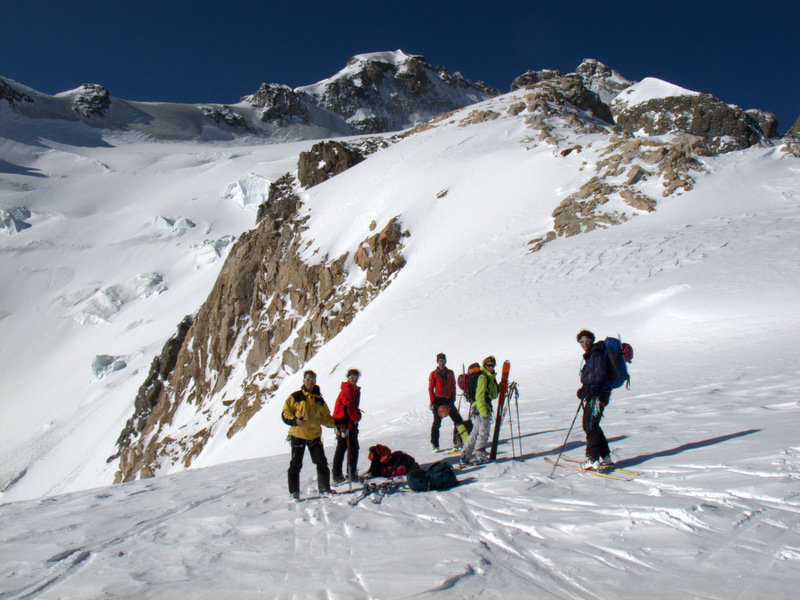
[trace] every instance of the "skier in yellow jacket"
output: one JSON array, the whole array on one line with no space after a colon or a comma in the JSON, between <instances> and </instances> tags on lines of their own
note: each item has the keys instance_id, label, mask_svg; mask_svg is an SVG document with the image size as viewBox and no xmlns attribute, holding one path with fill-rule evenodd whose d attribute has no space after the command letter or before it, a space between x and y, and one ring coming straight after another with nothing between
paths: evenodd
<instances>
[{"instance_id":1,"label":"skier in yellow jacket","mask_svg":"<svg viewBox=\"0 0 800 600\"><path fill-rule=\"evenodd\" d=\"M327 495L331 493L330 484L330 473L321 438L321 425L332 428L335 424L329 409L322 396L320 389L316 384L316 374L310 370L305 372L301 389L291 394L283 406L282 419L289 427L289 439L291 446L291 458L288 473L288 485L291 498L299 499L299 476L302 466L306 445L317 470L317 483L320 494Z\"/></svg>"}]
</instances>

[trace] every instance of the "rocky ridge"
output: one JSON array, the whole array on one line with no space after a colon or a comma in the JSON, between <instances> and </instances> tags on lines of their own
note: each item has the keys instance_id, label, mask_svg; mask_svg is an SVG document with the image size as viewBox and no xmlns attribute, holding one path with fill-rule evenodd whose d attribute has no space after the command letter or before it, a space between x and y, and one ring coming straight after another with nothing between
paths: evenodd
<instances>
[{"instance_id":1,"label":"rocky ridge","mask_svg":"<svg viewBox=\"0 0 800 600\"><path fill-rule=\"evenodd\" d=\"M177 337L169 341L137 397L137 411L118 442L119 467L116 482L149 476L178 463L188 468L213 433L223 431L228 438L233 437L268 400L286 374L294 373L354 318L357 313L385 288L405 263L402 254L404 232L396 219L392 219L361 243L352 256L325 257L312 266L301 259L305 218L299 215L301 181L318 183L358 163L352 158L379 144L363 143L360 149L331 141L315 145L300 161L297 174L287 174L272 185L268 201L259 208L257 227L241 236L231 250L210 295L190 324L177 353L173 352ZM363 285L349 284L352 267L363 274ZM164 376L164 368L174 355L174 369L168 378ZM185 421L187 410L195 415L188 426ZM181 423L174 421L177 410L182 411ZM180 425L181 434L172 430Z\"/></svg>"}]
</instances>

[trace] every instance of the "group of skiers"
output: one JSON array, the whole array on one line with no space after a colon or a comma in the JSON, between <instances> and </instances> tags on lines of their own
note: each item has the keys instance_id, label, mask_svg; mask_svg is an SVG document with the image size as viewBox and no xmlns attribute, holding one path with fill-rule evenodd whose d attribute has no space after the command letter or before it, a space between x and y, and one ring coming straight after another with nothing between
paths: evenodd
<instances>
[{"instance_id":1,"label":"group of skiers","mask_svg":"<svg viewBox=\"0 0 800 600\"><path fill-rule=\"evenodd\" d=\"M313 371L304 371L302 388L291 394L283 406L282 417L289 428L291 458L288 473L289 494L295 499L299 497L299 477L306 446L317 469L317 485L321 495L331 494L331 473L328 467L321 438L321 426L335 428L337 441L333 462L333 484L356 479L359 449L358 426L361 417L360 402L361 389L357 384L360 377L359 369L350 369L337 397L332 415L322 396ZM450 417L463 444L459 461L461 465L485 463L488 459L487 447L492 421L492 402L500 393L495 371L497 362L494 356L487 356L475 370L474 392L466 394L470 404L469 420L465 422L456 406L456 376L447 366L445 353L438 353L436 368L429 374L428 385L430 406L433 416L430 439L434 451L439 451L439 435L442 419ZM608 382L607 361L602 342L596 342L592 331L581 330L576 338L582 349L584 362L580 372L581 387L576 392L583 405L583 428L586 435L586 461L581 465L585 469L600 469L613 465L607 440L600 426L600 421L610 398L611 388ZM348 478L342 473L346 455Z\"/></svg>"}]
</instances>

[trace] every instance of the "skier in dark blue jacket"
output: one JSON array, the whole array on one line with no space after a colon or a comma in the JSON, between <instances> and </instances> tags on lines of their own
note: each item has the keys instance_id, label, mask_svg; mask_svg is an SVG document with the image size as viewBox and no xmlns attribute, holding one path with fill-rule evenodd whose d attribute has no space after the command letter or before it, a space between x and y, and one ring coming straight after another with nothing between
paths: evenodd
<instances>
[{"instance_id":1,"label":"skier in dark blue jacket","mask_svg":"<svg viewBox=\"0 0 800 600\"><path fill-rule=\"evenodd\" d=\"M591 331L583 330L577 336L577 341L582 346L584 362L580 372L580 378L582 385L577 391L577 397L583 401L583 426L586 436L586 461L582 464L582 468L596 470L613 466L607 440L600 426L600 422L605 408L610 400L611 388L608 381L608 365L605 353L605 345L603 341L595 342L595 336Z\"/></svg>"}]
</instances>

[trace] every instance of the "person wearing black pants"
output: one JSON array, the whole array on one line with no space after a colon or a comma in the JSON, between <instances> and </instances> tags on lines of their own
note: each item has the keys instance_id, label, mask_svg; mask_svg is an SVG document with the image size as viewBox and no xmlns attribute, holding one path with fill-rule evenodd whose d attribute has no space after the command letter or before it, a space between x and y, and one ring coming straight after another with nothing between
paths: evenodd
<instances>
[{"instance_id":1,"label":"person wearing black pants","mask_svg":"<svg viewBox=\"0 0 800 600\"><path fill-rule=\"evenodd\" d=\"M428 384L430 407L433 417L433 422L431 428L430 441L434 451L439 451L439 438L442 419L449 416L453 422L463 442L469 437L464 421L455 405L456 391L455 377L453 371L446 367L446 357L445 353L438 353L437 358L437 367L430 373Z\"/></svg>"},{"instance_id":2,"label":"person wearing black pants","mask_svg":"<svg viewBox=\"0 0 800 600\"><path fill-rule=\"evenodd\" d=\"M582 385L577 392L578 398L583 400L583 428L586 435L586 461L581 465L585 469L599 469L613 465L610 454L608 442L600 425L604 410L610 400L611 389L608 383L608 367L605 352L605 345L603 341L595 343L595 337L593 333L587 330L582 330L576 337L584 352L584 363L581 368L580 377Z\"/></svg>"},{"instance_id":3,"label":"person wearing black pants","mask_svg":"<svg viewBox=\"0 0 800 600\"><path fill-rule=\"evenodd\" d=\"M348 369L346 382L342 382L340 392L335 403L333 415L337 434L337 445L333 460L333 482L336 484L344 482L343 467L345 453L347 454L348 476L351 481L357 479L357 466L359 451L358 432L358 423L361 418L360 401L361 389L357 384L361 372L357 369Z\"/></svg>"},{"instance_id":4,"label":"person wearing black pants","mask_svg":"<svg viewBox=\"0 0 800 600\"><path fill-rule=\"evenodd\" d=\"M330 473L321 438L321 426L334 427L335 423L316 383L316 374L312 371L305 371L302 388L291 394L285 403L282 412L282 419L289 427L289 439L291 447L291 458L288 473L288 486L291 498L299 499L299 478L306 447L317 469L317 483L319 492L324 495L331 494Z\"/></svg>"}]
</instances>

